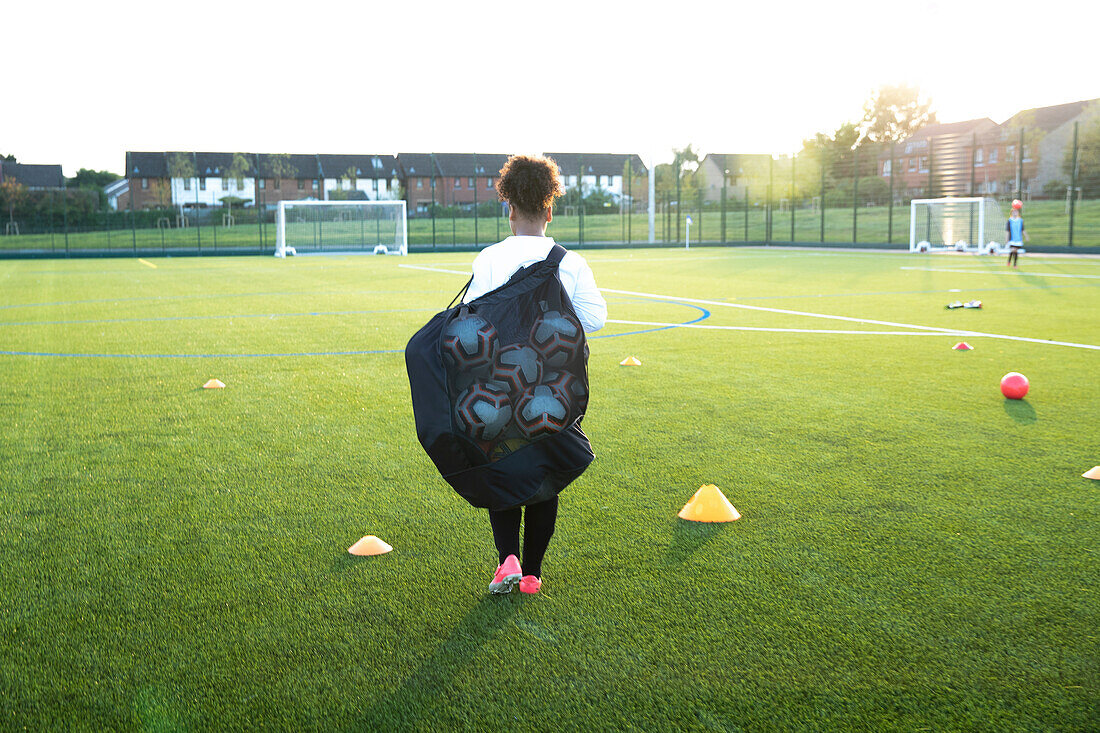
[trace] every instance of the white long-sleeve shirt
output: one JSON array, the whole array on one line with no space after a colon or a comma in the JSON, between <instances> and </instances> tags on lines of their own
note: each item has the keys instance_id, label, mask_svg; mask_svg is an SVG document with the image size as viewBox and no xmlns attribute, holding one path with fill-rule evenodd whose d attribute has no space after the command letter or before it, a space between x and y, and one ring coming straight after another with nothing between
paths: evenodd
<instances>
[{"instance_id":1,"label":"white long-sleeve shirt","mask_svg":"<svg viewBox=\"0 0 1100 733\"><path fill-rule=\"evenodd\" d=\"M517 270L545 259L556 242L550 237L528 236L511 236L496 244L487 247L478 254L473 263L473 279L463 301L468 302L505 284ZM569 250L559 265L560 280L585 331L591 333L603 327L607 316L606 302L597 287L591 270L584 258L575 252Z\"/></svg>"}]
</instances>

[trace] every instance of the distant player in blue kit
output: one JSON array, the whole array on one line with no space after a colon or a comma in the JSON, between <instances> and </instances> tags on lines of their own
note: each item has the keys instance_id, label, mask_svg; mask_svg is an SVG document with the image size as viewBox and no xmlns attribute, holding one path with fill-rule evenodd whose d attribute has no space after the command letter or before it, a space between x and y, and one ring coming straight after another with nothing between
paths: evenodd
<instances>
[{"instance_id":1,"label":"distant player in blue kit","mask_svg":"<svg viewBox=\"0 0 1100 733\"><path fill-rule=\"evenodd\" d=\"M1010 251L1006 265L1016 267L1019 252L1025 241L1029 241L1029 236L1025 230L1024 222L1021 215L1022 204L1021 200L1013 200L1010 218L1006 222L1007 241Z\"/></svg>"}]
</instances>

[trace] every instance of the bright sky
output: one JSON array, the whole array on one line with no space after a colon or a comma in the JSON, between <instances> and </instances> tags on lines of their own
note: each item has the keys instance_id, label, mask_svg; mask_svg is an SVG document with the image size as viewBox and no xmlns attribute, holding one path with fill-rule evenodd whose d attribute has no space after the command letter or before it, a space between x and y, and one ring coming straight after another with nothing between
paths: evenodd
<instances>
[{"instance_id":1,"label":"bright sky","mask_svg":"<svg viewBox=\"0 0 1100 733\"><path fill-rule=\"evenodd\" d=\"M999 123L1020 109L1100 97L1095 51L1098 11L1077 0L941 0L754 3L690 0L662 3L559 0L544 4L497 0L291 3L193 0L184 3L62 0L58 3L11 2L2 11L7 65L0 101L0 151L27 163L61 163L70 177L81 167L123 172L125 150L368 153L427 152L639 152L648 163L670 159L672 148L691 143L704 152L793 152L803 139L860 117L863 101L882 83L918 84L944 122L988 116Z\"/></svg>"}]
</instances>

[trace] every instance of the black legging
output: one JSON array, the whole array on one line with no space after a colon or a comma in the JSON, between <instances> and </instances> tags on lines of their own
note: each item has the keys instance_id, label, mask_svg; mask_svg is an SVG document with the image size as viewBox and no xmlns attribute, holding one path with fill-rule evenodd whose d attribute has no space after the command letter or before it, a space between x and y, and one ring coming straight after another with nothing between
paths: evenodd
<instances>
[{"instance_id":1,"label":"black legging","mask_svg":"<svg viewBox=\"0 0 1100 733\"><path fill-rule=\"evenodd\" d=\"M522 569L525 575L533 575L541 578L541 564L555 527L559 499L555 498L526 507L526 522L523 541ZM521 506L502 511L488 511L500 563L511 554L519 555L520 547L519 536L522 512Z\"/></svg>"},{"instance_id":2,"label":"black legging","mask_svg":"<svg viewBox=\"0 0 1100 733\"><path fill-rule=\"evenodd\" d=\"M1019 247L1012 246L1009 253L1008 258L1008 264L1015 266L1017 259L1018 259Z\"/></svg>"}]
</instances>

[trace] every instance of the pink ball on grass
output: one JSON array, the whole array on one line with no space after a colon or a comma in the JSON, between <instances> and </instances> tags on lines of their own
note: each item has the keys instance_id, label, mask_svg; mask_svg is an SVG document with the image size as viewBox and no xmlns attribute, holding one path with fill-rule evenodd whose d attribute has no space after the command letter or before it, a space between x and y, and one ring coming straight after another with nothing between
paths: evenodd
<instances>
[{"instance_id":1,"label":"pink ball on grass","mask_svg":"<svg viewBox=\"0 0 1100 733\"><path fill-rule=\"evenodd\" d=\"M1023 399L1029 391L1029 383L1027 378L1022 374L1015 372L1010 372L1001 379L1000 386L1002 394L1007 398L1016 400Z\"/></svg>"}]
</instances>

